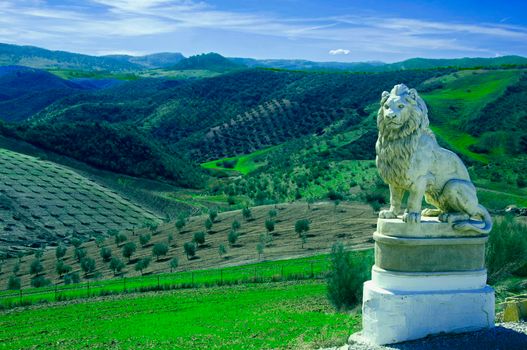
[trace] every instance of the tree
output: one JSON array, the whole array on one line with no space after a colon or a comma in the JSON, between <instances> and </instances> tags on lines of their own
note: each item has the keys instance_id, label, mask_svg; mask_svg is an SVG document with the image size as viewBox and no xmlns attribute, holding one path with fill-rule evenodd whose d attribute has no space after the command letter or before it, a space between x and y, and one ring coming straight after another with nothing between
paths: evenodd
<instances>
[{"instance_id":1,"label":"tree","mask_svg":"<svg viewBox=\"0 0 527 350\"><path fill-rule=\"evenodd\" d=\"M220 244L218 248L218 252L221 259L227 252L227 251L226 247L222 244Z\"/></svg>"},{"instance_id":2,"label":"tree","mask_svg":"<svg viewBox=\"0 0 527 350\"><path fill-rule=\"evenodd\" d=\"M295 222L295 231L298 235L300 238L303 232L307 233L309 231L310 227L309 228L310 223L308 219L302 219Z\"/></svg>"},{"instance_id":3,"label":"tree","mask_svg":"<svg viewBox=\"0 0 527 350\"><path fill-rule=\"evenodd\" d=\"M176 270L179 265L179 261L177 257L175 257L170 260L170 272L173 272L173 270Z\"/></svg>"},{"instance_id":4,"label":"tree","mask_svg":"<svg viewBox=\"0 0 527 350\"><path fill-rule=\"evenodd\" d=\"M265 221L265 225L266 229L269 234L274 231L275 227L275 222L273 220L269 219Z\"/></svg>"},{"instance_id":5,"label":"tree","mask_svg":"<svg viewBox=\"0 0 527 350\"><path fill-rule=\"evenodd\" d=\"M154 221L151 220L144 222L143 226L147 228L155 235L158 228L158 223Z\"/></svg>"},{"instance_id":6,"label":"tree","mask_svg":"<svg viewBox=\"0 0 527 350\"><path fill-rule=\"evenodd\" d=\"M57 260L62 259L65 255L67 251L67 249L66 247L62 245L58 245L56 248L55 252L56 258Z\"/></svg>"},{"instance_id":7,"label":"tree","mask_svg":"<svg viewBox=\"0 0 527 350\"><path fill-rule=\"evenodd\" d=\"M210 219L212 223L214 223L216 218L217 218L218 214L218 211L215 209L211 209L209 213L209 219Z\"/></svg>"},{"instance_id":8,"label":"tree","mask_svg":"<svg viewBox=\"0 0 527 350\"><path fill-rule=\"evenodd\" d=\"M41 259L34 259L31 264L30 267L30 274L37 276L44 270L44 268L40 260Z\"/></svg>"},{"instance_id":9,"label":"tree","mask_svg":"<svg viewBox=\"0 0 527 350\"><path fill-rule=\"evenodd\" d=\"M114 275L116 275L122 271L125 266L123 262L118 258L117 257L113 257L110 262L109 266L110 268L114 273Z\"/></svg>"},{"instance_id":10,"label":"tree","mask_svg":"<svg viewBox=\"0 0 527 350\"><path fill-rule=\"evenodd\" d=\"M205 232L201 231L194 233L193 241L197 244L199 245L203 245L205 243L205 239L206 235Z\"/></svg>"},{"instance_id":11,"label":"tree","mask_svg":"<svg viewBox=\"0 0 527 350\"><path fill-rule=\"evenodd\" d=\"M128 237L124 234L120 233L115 236L115 244L118 245L119 245L127 241L128 239Z\"/></svg>"},{"instance_id":12,"label":"tree","mask_svg":"<svg viewBox=\"0 0 527 350\"><path fill-rule=\"evenodd\" d=\"M96 263L94 259L89 257L86 257L82 259L80 265L81 265L81 269L85 272L85 277L94 272L96 268Z\"/></svg>"},{"instance_id":13,"label":"tree","mask_svg":"<svg viewBox=\"0 0 527 350\"><path fill-rule=\"evenodd\" d=\"M277 215L277 211L275 209L271 209L270 211L269 209L268 215L270 219L274 219Z\"/></svg>"},{"instance_id":14,"label":"tree","mask_svg":"<svg viewBox=\"0 0 527 350\"><path fill-rule=\"evenodd\" d=\"M82 244L82 241L81 240L77 238L73 238L71 241L71 243L75 248L79 248Z\"/></svg>"},{"instance_id":15,"label":"tree","mask_svg":"<svg viewBox=\"0 0 527 350\"><path fill-rule=\"evenodd\" d=\"M205 221L204 225L206 229L206 230L210 232L210 229L211 231L213 225L213 221L209 218Z\"/></svg>"},{"instance_id":16,"label":"tree","mask_svg":"<svg viewBox=\"0 0 527 350\"><path fill-rule=\"evenodd\" d=\"M230 195L229 195L227 199L227 203L231 206L235 204L236 204L236 200L234 196Z\"/></svg>"},{"instance_id":17,"label":"tree","mask_svg":"<svg viewBox=\"0 0 527 350\"><path fill-rule=\"evenodd\" d=\"M330 301L337 309L352 308L362 300L362 286L365 281L369 279L369 273L371 264L370 259L365 259L362 253L351 253L345 250L341 243L336 243L332 248L330 259L330 272L327 279L328 289L328 297Z\"/></svg>"},{"instance_id":18,"label":"tree","mask_svg":"<svg viewBox=\"0 0 527 350\"><path fill-rule=\"evenodd\" d=\"M242 209L242 214L245 220L248 221L252 218L252 212L250 208L248 207L246 207Z\"/></svg>"},{"instance_id":19,"label":"tree","mask_svg":"<svg viewBox=\"0 0 527 350\"><path fill-rule=\"evenodd\" d=\"M261 242L260 242L256 245L256 249L258 253L259 257L260 260L261 258L262 253L263 255L265 245Z\"/></svg>"},{"instance_id":20,"label":"tree","mask_svg":"<svg viewBox=\"0 0 527 350\"><path fill-rule=\"evenodd\" d=\"M44 250L40 249L36 251L35 251L34 255L36 259L41 259L43 256L43 251Z\"/></svg>"},{"instance_id":21,"label":"tree","mask_svg":"<svg viewBox=\"0 0 527 350\"><path fill-rule=\"evenodd\" d=\"M80 264L81 259L85 257L87 253L85 248L76 247L74 251L74 257Z\"/></svg>"},{"instance_id":22,"label":"tree","mask_svg":"<svg viewBox=\"0 0 527 350\"><path fill-rule=\"evenodd\" d=\"M143 234L145 235L140 235L139 240L142 247L145 247L151 239L151 235L149 234Z\"/></svg>"},{"instance_id":23,"label":"tree","mask_svg":"<svg viewBox=\"0 0 527 350\"><path fill-rule=\"evenodd\" d=\"M14 275L11 275L9 278L8 282L7 287L9 290L19 290L21 286L20 278Z\"/></svg>"},{"instance_id":24,"label":"tree","mask_svg":"<svg viewBox=\"0 0 527 350\"><path fill-rule=\"evenodd\" d=\"M48 279L47 279L42 275L38 276L37 276L31 279L31 286L38 288L46 286L50 284L52 282Z\"/></svg>"},{"instance_id":25,"label":"tree","mask_svg":"<svg viewBox=\"0 0 527 350\"><path fill-rule=\"evenodd\" d=\"M79 272L71 272L73 273L68 273L64 275L64 282L67 286L68 285L72 283L79 283L80 281L80 277L78 273Z\"/></svg>"},{"instance_id":26,"label":"tree","mask_svg":"<svg viewBox=\"0 0 527 350\"><path fill-rule=\"evenodd\" d=\"M231 225L232 230L234 231L238 231L238 230L241 226L240 222L238 220L234 220Z\"/></svg>"},{"instance_id":27,"label":"tree","mask_svg":"<svg viewBox=\"0 0 527 350\"><path fill-rule=\"evenodd\" d=\"M308 237L306 232L302 232L300 235L301 240L302 244L301 246L303 250L305 243L307 243Z\"/></svg>"},{"instance_id":28,"label":"tree","mask_svg":"<svg viewBox=\"0 0 527 350\"><path fill-rule=\"evenodd\" d=\"M143 270L145 270L149 266L151 259L150 257L146 257L141 259L136 263L135 268L135 270L141 272L141 275L143 275Z\"/></svg>"},{"instance_id":29,"label":"tree","mask_svg":"<svg viewBox=\"0 0 527 350\"><path fill-rule=\"evenodd\" d=\"M194 242L186 242L184 245L184 251L186 255L188 260L190 260L190 257L194 257L196 252L196 246Z\"/></svg>"},{"instance_id":30,"label":"tree","mask_svg":"<svg viewBox=\"0 0 527 350\"><path fill-rule=\"evenodd\" d=\"M136 244L133 242L128 242L123 246L122 253L123 257L124 257L128 259L128 262L130 262L131 256L135 253L136 249Z\"/></svg>"},{"instance_id":31,"label":"tree","mask_svg":"<svg viewBox=\"0 0 527 350\"><path fill-rule=\"evenodd\" d=\"M168 245L164 243L156 243L153 248L152 251L153 255L157 256L156 257L156 260L159 261L159 257L161 256L165 256L168 253L169 249Z\"/></svg>"},{"instance_id":32,"label":"tree","mask_svg":"<svg viewBox=\"0 0 527 350\"><path fill-rule=\"evenodd\" d=\"M104 262L107 262L111 260L112 254L112 250L108 247L104 247L100 249L100 255Z\"/></svg>"},{"instance_id":33,"label":"tree","mask_svg":"<svg viewBox=\"0 0 527 350\"><path fill-rule=\"evenodd\" d=\"M176 220L175 226L177 229L179 233L181 233L183 228L186 226L186 218L182 216L180 216L177 221Z\"/></svg>"},{"instance_id":34,"label":"tree","mask_svg":"<svg viewBox=\"0 0 527 350\"><path fill-rule=\"evenodd\" d=\"M16 275L19 272L20 268L20 263L18 262L14 265L13 269L13 273Z\"/></svg>"},{"instance_id":35,"label":"tree","mask_svg":"<svg viewBox=\"0 0 527 350\"><path fill-rule=\"evenodd\" d=\"M65 264L63 260L57 260L56 265L56 271L59 276L60 277L61 277L65 274L70 272L72 268L69 265Z\"/></svg>"},{"instance_id":36,"label":"tree","mask_svg":"<svg viewBox=\"0 0 527 350\"><path fill-rule=\"evenodd\" d=\"M171 232L170 234L169 232L167 240L169 245L171 246L173 241L174 241L174 236Z\"/></svg>"},{"instance_id":37,"label":"tree","mask_svg":"<svg viewBox=\"0 0 527 350\"><path fill-rule=\"evenodd\" d=\"M231 230L228 235L228 241L231 247L235 244L238 239L239 236L237 232L233 230Z\"/></svg>"},{"instance_id":38,"label":"tree","mask_svg":"<svg viewBox=\"0 0 527 350\"><path fill-rule=\"evenodd\" d=\"M119 231L115 229L108 229L107 232L108 235L112 237L117 236L119 233Z\"/></svg>"},{"instance_id":39,"label":"tree","mask_svg":"<svg viewBox=\"0 0 527 350\"><path fill-rule=\"evenodd\" d=\"M102 247L105 241L105 237L100 236L99 238L98 236L95 242L97 247L100 248Z\"/></svg>"}]
</instances>

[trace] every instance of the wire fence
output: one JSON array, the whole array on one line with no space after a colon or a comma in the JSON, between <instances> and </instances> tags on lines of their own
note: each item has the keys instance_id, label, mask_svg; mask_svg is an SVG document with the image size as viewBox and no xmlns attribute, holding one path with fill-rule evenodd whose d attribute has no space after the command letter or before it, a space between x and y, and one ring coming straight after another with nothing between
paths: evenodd
<instances>
[{"instance_id":1,"label":"wire fence","mask_svg":"<svg viewBox=\"0 0 527 350\"><path fill-rule=\"evenodd\" d=\"M219 286L256 283L278 282L283 281L325 278L329 269L329 264L327 258L322 259L311 259L307 261L287 262L281 261L264 263L250 266L230 267L221 269L185 271L128 278L124 277L106 280L95 280L74 284L66 285L60 284L46 287L4 291L0 292L0 307L7 308L45 302L60 301L108 295L113 295L138 292Z\"/></svg>"}]
</instances>

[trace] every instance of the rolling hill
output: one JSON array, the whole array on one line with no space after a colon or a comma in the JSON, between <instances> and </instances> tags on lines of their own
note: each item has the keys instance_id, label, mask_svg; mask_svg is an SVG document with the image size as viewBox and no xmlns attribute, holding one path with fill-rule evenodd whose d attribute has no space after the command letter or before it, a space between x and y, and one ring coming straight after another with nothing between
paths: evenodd
<instances>
[{"instance_id":1,"label":"rolling hill","mask_svg":"<svg viewBox=\"0 0 527 350\"><path fill-rule=\"evenodd\" d=\"M85 240L92 236L106 235L109 229L125 230L142 225L146 220L160 221L157 215L139 206L115 192L81 175L74 170L54 163L5 149L0 149L0 200L1 204L0 219L2 230L0 234L0 251L12 254L32 248L38 248L63 242L75 237Z\"/></svg>"},{"instance_id":2,"label":"rolling hill","mask_svg":"<svg viewBox=\"0 0 527 350\"><path fill-rule=\"evenodd\" d=\"M181 60L175 65L170 67L170 69L177 70L206 70L218 72L225 72L229 71L242 69L246 67L245 65L234 62L216 53L206 53L185 58Z\"/></svg>"}]
</instances>

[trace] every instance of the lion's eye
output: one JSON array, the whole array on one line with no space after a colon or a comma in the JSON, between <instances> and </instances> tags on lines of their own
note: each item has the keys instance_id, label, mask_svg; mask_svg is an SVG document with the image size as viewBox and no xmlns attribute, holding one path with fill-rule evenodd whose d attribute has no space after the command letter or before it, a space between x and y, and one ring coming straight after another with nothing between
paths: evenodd
<instances>
[{"instance_id":1,"label":"lion's eye","mask_svg":"<svg viewBox=\"0 0 527 350\"><path fill-rule=\"evenodd\" d=\"M404 108L404 106L405 105L401 104L398 106L400 109Z\"/></svg>"}]
</instances>

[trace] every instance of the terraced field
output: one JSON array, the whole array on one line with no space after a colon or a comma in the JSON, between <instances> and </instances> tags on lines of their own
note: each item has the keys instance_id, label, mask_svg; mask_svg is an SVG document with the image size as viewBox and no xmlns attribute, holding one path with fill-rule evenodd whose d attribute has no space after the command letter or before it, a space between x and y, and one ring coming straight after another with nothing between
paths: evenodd
<instances>
[{"instance_id":1,"label":"terraced field","mask_svg":"<svg viewBox=\"0 0 527 350\"><path fill-rule=\"evenodd\" d=\"M73 235L87 236L104 234L110 229L122 230L142 225L147 220L159 220L153 213L131 202L117 193L86 178L66 167L30 156L0 148L0 250L12 253L29 248L37 248L53 242L61 241Z\"/></svg>"}]
</instances>

